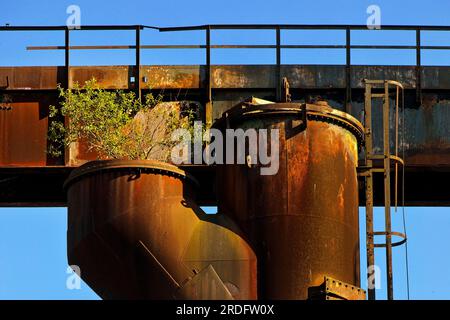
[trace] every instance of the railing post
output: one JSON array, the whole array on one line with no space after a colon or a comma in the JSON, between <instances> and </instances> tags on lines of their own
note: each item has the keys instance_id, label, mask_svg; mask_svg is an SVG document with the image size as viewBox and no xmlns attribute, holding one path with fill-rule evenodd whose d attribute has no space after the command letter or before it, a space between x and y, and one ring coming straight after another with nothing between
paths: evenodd
<instances>
[{"instance_id":1,"label":"railing post","mask_svg":"<svg viewBox=\"0 0 450 320\"><path fill-rule=\"evenodd\" d=\"M65 29L65 82L64 86L65 88L69 88L70 84L70 70L69 72L70 64L70 30L67 26Z\"/></svg>"},{"instance_id":2,"label":"railing post","mask_svg":"<svg viewBox=\"0 0 450 320\"><path fill-rule=\"evenodd\" d=\"M205 119L207 126L212 125L212 100L211 67L211 29L209 25L206 28L206 84L206 92L205 115Z\"/></svg>"},{"instance_id":3,"label":"railing post","mask_svg":"<svg viewBox=\"0 0 450 320\"><path fill-rule=\"evenodd\" d=\"M281 35L280 26L277 26L276 29L276 82L277 80L276 89L276 101L279 102L282 100L282 89L281 68Z\"/></svg>"},{"instance_id":4,"label":"railing post","mask_svg":"<svg viewBox=\"0 0 450 320\"><path fill-rule=\"evenodd\" d=\"M420 29L416 29L416 100L418 105L420 106L422 101L421 82L422 74L421 76L422 71L421 64L421 31Z\"/></svg>"},{"instance_id":5,"label":"railing post","mask_svg":"<svg viewBox=\"0 0 450 320\"><path fill-rule=\"evenodd\" d=\"M62 85L63 88L68 89L70 88L70 30L67 25L64 30L65 36L64 48L65 52L64 73L64 79ZM63 159L65 165L68 165L70 162L70 147L61 147L61 152L62 154L61 159ZM68 119L64 116L64 125L67 126L68 124ZM49 128L51 124L50 122L54 120L50 118L48 124Z\"/></svg>"},{"instance_id":6,"label":"railing post","mask_svg":"<svg viewBox=\"0 0 450 320\"><path fill-rule=\"evenodd\" d=\"M141 26L136 26L135 33L136 31L135 40L135 70L136 68L135 75L136 75L135 80L135 88L137 97L141 100L141 88L140 84L141 80L141 73L140 68L141 64L140 53L140 49L141 45L140 40L140 34Z\"/></svg>"},{"instance_id":7,"label":"railing post","mask_svg":"<svg viewBox=\"0 0 450 320\"><path fill-rule=\"evenodd\" d=\"M345 82L346 88L346 95L345 100L346 98L345 110L346 112L351 114L351 99L352 101L351 94L351 31L350 27L347 27L346 30L346 78Z\"/></svg>"}]
</instances>

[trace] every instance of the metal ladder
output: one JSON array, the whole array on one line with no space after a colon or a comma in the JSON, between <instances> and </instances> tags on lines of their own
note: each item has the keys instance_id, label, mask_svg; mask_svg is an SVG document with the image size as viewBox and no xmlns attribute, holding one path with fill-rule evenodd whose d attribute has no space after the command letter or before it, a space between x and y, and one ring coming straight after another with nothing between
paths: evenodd
<instances>
[{"instance_id":1,"label":"metal ladder","mask_svg":"<svg viewBox=\"0 0 450 320\"><path fill-rule=\"evenodd\" d=\"M403 166L404 173L404 160L398 156L399 100L401 89L402 99L402 111L404 108L403 97L404 93L402 84L396 81L388 80L370 80L364 79L365 89L364 119L365 135L365 164L362 171L362 175L365 176L366 214L366 232L368 279L369 280L373 277L376 270L374 269L375 263L374 248L385 248L386 255L387 297L390 301L394 298L393 291L392 247L398 246L404 244L407 239L404 233L392 231L391 222L391 164L394 163L395 177L395 208L397 208L398 196L398 165ZM385 231L374 231L373 218L373 174L377 172L384 174L384 196L385 218ZM383 103L383 122L382 126L383 134L383 154L375 154L373 150L372 104L373 99L382 99ZM390 89L392 86L395 90L395 154L391 154L390 145ZM375 300L375 288L368 283L368 300ZM386 242L378 244L373 243L375 236L384 236ZM397 242L392 242L392 236L397 236L402 239ZM375 163L377 161L383 161L383 164L379 166ZM382 92L375 93L373 91L382 89ZM404 198L402 195L402 204L404 207ZM369 272L373 269L373 273Z\"/></svg>"}]
</instances>

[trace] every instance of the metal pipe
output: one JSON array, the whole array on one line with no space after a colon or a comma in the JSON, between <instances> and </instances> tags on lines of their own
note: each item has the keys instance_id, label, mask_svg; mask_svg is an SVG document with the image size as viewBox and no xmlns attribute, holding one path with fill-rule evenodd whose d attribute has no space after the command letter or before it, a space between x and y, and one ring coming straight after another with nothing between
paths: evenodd
<instances>
[{"instance_id":1,"label":"metal pipe","mask_svg":"<svg viewBox=\"0 0 450 320\"><path fill-rule=\"evenodd\" d=\"M383 100L383 140L384 148L384 191L385 213L385 230L386 234L385 238L386 250L386 260L387 282L387 294L388 300L393 300L393 283L392 260L392 252L391 207L390 178L390 142L389 138L390 136L389 132L390 128L389 123L389 114L390 110L389 95L389 83L386 81L384 87L386 96Z\"/></svg>"}]
</instances>

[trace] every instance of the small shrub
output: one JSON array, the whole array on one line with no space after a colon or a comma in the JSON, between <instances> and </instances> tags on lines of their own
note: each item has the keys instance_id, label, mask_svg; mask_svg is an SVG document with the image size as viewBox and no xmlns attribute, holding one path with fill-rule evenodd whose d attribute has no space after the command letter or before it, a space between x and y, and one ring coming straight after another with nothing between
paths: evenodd
<instances>
[{"instance_id":1,"label":"small shrub","mask_svg":"<svg viewBox=\"0 0 450 320\"><path fill-rule=\"evenodd\" d=\"M196 118L196 111L189 108L184 108L183 102L162 102L162 95L147 94L142 102L136 96L134 92L126 92L122 90L108 91L100 88L94 78L81 87L77 84L71 89L58 88L61 101L60 108L51 105L49 116L51 118L48 136L50 142L48 150L49 154L56 157L61 155L62 148L79 141L87 142L88 151L95 151L100 159L150 159L170 162L170 149L180 142L172 139L172 132L177 129L193 130L193 122ZM68 123L64 123L64 117Z\"/></svg>"}]
</instances>

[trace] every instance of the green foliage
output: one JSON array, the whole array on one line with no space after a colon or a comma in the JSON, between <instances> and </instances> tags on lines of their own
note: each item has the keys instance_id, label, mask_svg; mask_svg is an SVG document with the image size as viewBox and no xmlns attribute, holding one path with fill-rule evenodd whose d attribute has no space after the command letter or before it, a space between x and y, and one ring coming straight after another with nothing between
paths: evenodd
<instances>
[{"instance_id":1,"label":"green foliage","mask_svg":"<svg viewBox=\"0 0 450 320\"><path fill-rule=\"evenodd\" d=\"M48 151L52 156L60 156L62 147L67 147L72 143L81 141L87 144L88 150L94 150L98 155L99 159L151 159L163 161L170 161L170 148L180 142L171 140L171 133L177 129L183 129L192 130L195 113L191 110L182 110L182 103L162 103L162 96L146 95L143 103L135 96L134 92L126 92L121 90L109 91L100 88L94 78L81 87L77 84L71 89L58 88L61 100L60 108L51 105L49 116L51 118L48 136L50 143ZM64 122L64 116L67 122L65 126Z\"/></svg>"}]
</instances>

